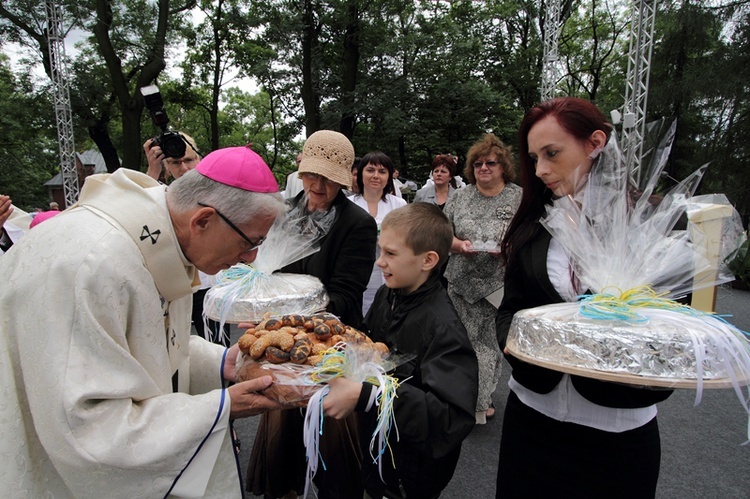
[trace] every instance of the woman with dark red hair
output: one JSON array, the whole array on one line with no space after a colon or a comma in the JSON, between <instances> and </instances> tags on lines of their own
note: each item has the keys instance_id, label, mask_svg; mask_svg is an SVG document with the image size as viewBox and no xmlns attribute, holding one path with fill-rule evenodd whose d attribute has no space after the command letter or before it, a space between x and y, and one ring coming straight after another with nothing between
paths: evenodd
<instances>
[{"instance_id":1,"label":"woman with dark red hair","mask_svg":"<svg viewBox=\"0 0 750 499\"><path fill-rule=\"evenodd\" d=\"M637 498L654 497L660 466L660 443L655 404L667 398L672 390L650 390L566 374L523 362L504 351L513 369L503 425L496 493L496 497L606 497ZM599 154L610 138L611 126L594 104L585 100L566 97L543 102L531 109L522 121L519 132L519 158L523 193L520 206L502 242L502 253L506 260L505 294L498 311L496 325L500 348L504 349L512 318L520 310L553 303L574 301L581 291L565 248L539 223L553 199L576 194L599 173L595 167ZM585 203L585 195L574 198Z\"/></svg>"},{"instance_id":2,"label":"woman with dark red hair","mask_svg":"<svg viewBox=\"0 0 750 499\"><path fill-rule=\"evenodd\" d=\"M425 186L416 193L414 202L424 202L434 204L443 209L447 201L455 191L457 187L455 178L456 160L451 154L438 154L433 160L431 166L431 171L432 183Z\"/></svg>"}]
</instances>

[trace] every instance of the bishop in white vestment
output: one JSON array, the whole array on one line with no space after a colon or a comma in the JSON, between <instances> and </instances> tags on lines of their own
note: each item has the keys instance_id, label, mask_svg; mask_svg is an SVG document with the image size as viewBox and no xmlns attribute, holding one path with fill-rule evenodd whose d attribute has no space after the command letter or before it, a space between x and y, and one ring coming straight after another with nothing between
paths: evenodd
<instances>
[{"instance_id":1,"label":"bishop in white vestment","mask_svg":"<svg viewBox=\"0 0 750 499\"><path fill-rule=\"evenodd\" d=\"M279 194L265 194L265 213L228 227L218 208L198 206L174 210L166 187L138 172L122 169L113 174L92 176L86 182L77 205L25 235L0 261L0 483L3 497L143 497L243 497L229 420L278 406L255 391L266 387L271 379L244 387L242 382L225 389L228 374L233 377L237 348L227 349L190 334L191 285L196 267L190 261L203 259L197 268L213 272L243 259L252 262L256 246L241 246L249 233L260 241L284 205ZM207 155L202 172L190 172L190 178L258 194L278 191L269 168L248 148L232 148ZM238 256L247 251L251 256L227 257L234 247Z\"/></svg>"}]
</instances>

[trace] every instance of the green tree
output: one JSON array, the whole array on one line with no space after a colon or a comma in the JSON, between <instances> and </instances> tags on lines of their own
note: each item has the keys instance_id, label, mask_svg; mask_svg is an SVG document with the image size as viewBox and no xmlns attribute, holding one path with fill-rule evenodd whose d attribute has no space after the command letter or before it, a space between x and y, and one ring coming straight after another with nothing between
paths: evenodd
<instances>
[{"instance_id":1,"label":"green tree","mask_svg":"<svg viewBox=\"0 0 750 499\"><path fill-rule=\"evenodd\" d=\"M112 108L103 111L99 102L80 103L92 111L91 115L96 121L89 127L92 137L104 155L109 171L117 167L113 162L117 145L109 136L109 120L115 115L119 117L122 134L119 145L122 166L139 170L141 166L141 120L144 104L139 89L155 81L166 65L165 58L171 23L179 25L186 9L192 6L190 2L170 8L170 0L159 0L154 4L145 0L89 0L85 2L66 2L63 6L64 15L70 22L69 27L80 27L93 35L87 42L96 51L87 51L83 56L89 58L85 69L93 68L91 75L107 75L98 89L93 91L97 100L112 103ZM48 57L49 49L46 42L43 3L15 0L0 7L1 30L27 46L36 48L49 76ZM87 92L77 92L77 97L83 97ZM91 80L87 86L93 87Z\"/></svg>"},{"instance_id":2,"label":"green tree","mask_svg":"<svg viewBox=\"0 0 750 499\"><path fill-rule=\"evenodd\" d=\"M220 120L220 111L223 89L236 78L243 76L242 68L238 63L238 51L241 52L244 40L252 28L252 20L242 2L235 0L221 0L216 2L208 0L200 0L196 8L202 20L196 25L187 22L181 29L187 49L186 56L181 65L183 76L181 84L184 92L180 99L183 105L202 108L209 118L210 150L219 148L225 131ZM202 87L206 92L195 92L196 87Z\"/></svg>"},{"instance_id":3,"label":"green tree","mask_svg":"<svg viewBox=\"0 0 750 499\"><path fill-rule=\"evenodd\" d=\"M37 92L29 77L18 77L12 73L8 57L0 53L0 192L10 196L15 205L27 210L32 210L37 207L45 208L49 201L49 195L43 184L57 173L59 160L53 106L48 93Z\"/></svg>"},{"instance_id":4,"label":"green tree","mask_svg":"<svg viewBox=\"0 0 750 499\"><path fill-rule=\"evenodd\" d=\"M628 51L629 18L630 12L625 11L622 5L594 0L572 10L570 17L566 21L559 41L560 53L565 69L565 75L561 86L563 95L579 96L597 103L605 110L621 107L622 94L624 90L627 61L622 55ZM601 97L601 90L608 90L608 96Z\"/></svg>"},{"instance_id":5,"label":"green tree","mask_svg":"<svg viewBox=\"0 0 750 499\"><path fill-rule=\"evenodd\" d=\"M262 90L254 95L235 88L230 88L225 92L226 104L222 110L222 121L227 132L222 138L222 147L237 145L251 144L253 149L265 159L280 181L289 173L296 168L295 158L301 149L301 143L295 140L299 131L294 121L286 121L274 104L270 95Z\"/></svg>"},{"instance_id":6,"label":"green tree","mask_svg":"<svg viewBox=\"0 0 750 499\"><path fill-rule=\"evenodd\" d=\"M701 152L707 149L703 142L711 133L713 120L719 107L725 105L718 99L725 85L715 76L728 73L720 67L722 61L715 56L724 51L724 42L722 38L722 23L718 16L701 5L690 0L662 4L657 20L658 36L652 59L648 109L649 121L663 117L677 120L677 132L667 168L670 176L674 178L683 178L709 159Z\"/></svg>"}]
</instances>

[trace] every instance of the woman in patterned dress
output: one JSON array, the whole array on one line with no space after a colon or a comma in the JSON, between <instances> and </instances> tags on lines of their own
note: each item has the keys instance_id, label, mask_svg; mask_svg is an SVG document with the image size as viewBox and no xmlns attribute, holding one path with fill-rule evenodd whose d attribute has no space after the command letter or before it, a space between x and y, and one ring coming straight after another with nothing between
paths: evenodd
<instances>
[{"instance_id":1,"label":"woman in patterned dress","mask_svg":"<svg viewBox=\"0 0 750 499\"><path fill-rule=\"evenodd\" d=\"M479 362L479 394L476 411L477 424L486 424L486 418L495 414L491 396L499 380L502 364L495 332L495 315L503 293L504 265L499 256L499 247L506 230L520 203L522 189L511 182L515 177L515 167L510 150L494 134L486 134L469 149L464 173L470 185L456 191L448 201L444 211L453 224L454 239L445 275L448 282L448 293L468 332Z\"/></svg>"}]
</instances>

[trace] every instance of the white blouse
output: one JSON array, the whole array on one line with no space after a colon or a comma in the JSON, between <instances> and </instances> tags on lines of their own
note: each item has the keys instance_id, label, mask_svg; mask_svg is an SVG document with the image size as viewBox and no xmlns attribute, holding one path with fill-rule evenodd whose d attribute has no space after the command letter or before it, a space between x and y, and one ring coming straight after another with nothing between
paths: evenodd
<instances>
[{"instance_id":1,"label":"white blouse","mask_svg":"<svg viewBox=\"0 0 750 499\"><path fill-rule=\"evenodd\" d=\"M382 271L376 264L374 264L368 284L363 296L363 306L362 310L363 316L366 315L374 299L376 292L384 283ZM387 193L385 200L379 201L375 218L379 235L382 222L386 215L395 209L407 204L406 200ZM361 194L355 194L348 197L352 202L369 213L367 202ZM380 249L376 245L376 261L380 256Z\"/></svg>"},{"instance_id":2,"label":"white blouse","mask_svg":"<svg viewBox=\"0 0 750 499\"><path fill-rule=\"evenodd\" d=\"M578 393L572 383L570 375L564 374L562 379L552 391L546 394L540 394L526 388L519 383L511 376L508 385L524 404L549 417L561 422L570 422L605 431L619 433L640 427L652 420L657 414L656 405L640 408L631 409L606 407L591 402ZM569 258L561 244L553 238L550 243L547 259L547 271L552 284L561 297L568 301L574 301L576 296L569 269Z\"/></svg>"},{"instance_id":3,"label":"white blouse","mask_svg":"<svg viewBox=\"0 0 750 499\"><path fill-rule=\"evenodd\" d=\"M406 205L408 203L403 199L390 194L387 194L385 200L380 200L378 204L377 213L374 218L375 218L379 231L383 220L387 214L395 209ZM347 198L369 213L367 202L361 194L355 194Z\"/></svg>"}]
</instances>

